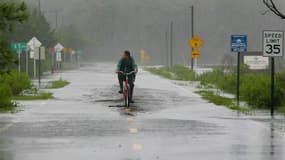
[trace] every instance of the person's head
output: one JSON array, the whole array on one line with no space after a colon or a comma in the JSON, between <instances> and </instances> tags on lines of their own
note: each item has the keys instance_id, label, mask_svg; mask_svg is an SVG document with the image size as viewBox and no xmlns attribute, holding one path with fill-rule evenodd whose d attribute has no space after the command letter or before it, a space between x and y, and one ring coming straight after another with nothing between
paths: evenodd
<instances>
[{"instance_id":1,"label":"person's head","mask_svg":"<svg viewBox=\"0 0 285 160\"><path fill-rule=\"evenodd\" d=\"M124 51L124 53L123 58L128 59L130 59L130 55L131 57L130 52L131 51L126 51L128 50Z\"/></svg>"}]
</instances>

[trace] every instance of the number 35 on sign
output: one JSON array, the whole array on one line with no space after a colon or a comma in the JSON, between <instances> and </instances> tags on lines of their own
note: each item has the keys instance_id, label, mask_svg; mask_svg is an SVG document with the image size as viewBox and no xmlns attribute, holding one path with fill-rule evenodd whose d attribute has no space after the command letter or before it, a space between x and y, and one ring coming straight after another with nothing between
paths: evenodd
<instances>
[{"instance_id":1,"label":"number 35 on sign","mask_svg":"<svg viewBox=\"0 0 285 160\"><path fill-rule=\"evenodd\" d=\"M284 48L283 44L284 40L284 32L282 31L264 31L263 34L263 55L266 57L282 57L283 55Z\"/></svg>"}]
</instances>

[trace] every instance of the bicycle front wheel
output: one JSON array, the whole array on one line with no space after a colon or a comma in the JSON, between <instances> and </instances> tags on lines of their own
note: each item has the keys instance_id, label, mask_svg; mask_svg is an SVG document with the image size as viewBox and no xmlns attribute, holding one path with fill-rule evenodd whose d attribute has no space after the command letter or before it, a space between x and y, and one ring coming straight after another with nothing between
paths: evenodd
<instances>
[{"instance_id":1,"label":"bicycle front wheel","mask_svg":"<svg viewBox=\"0 0 285 160\"><path fill-rule=\"evenodd\" d=\"M124 104L126 108L129 106L129 92L128 88L125 88L124 95Z\"/></svg>"}]
</instances>

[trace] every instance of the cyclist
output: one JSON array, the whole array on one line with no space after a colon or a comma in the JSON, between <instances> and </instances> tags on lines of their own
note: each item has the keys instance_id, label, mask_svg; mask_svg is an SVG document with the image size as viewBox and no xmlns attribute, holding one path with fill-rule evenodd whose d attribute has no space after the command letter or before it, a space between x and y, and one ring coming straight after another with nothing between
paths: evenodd
<instances>
[{"instance_id":1,"label":"cyclist","mask_svg":"<svg viewBox=\"0 0 285 160\"><path fill-rule=\"evenodd\" d=\"M136 64L134 59L132 57L130 53L130 51L125 51L123 55L123 56L118 63L117 68L118 77L120 88L120 89L119 93L122 94L123 92L123 83L125 80L125 76L121 73L118 72L121 71L125 73L128 73L134 71L138 72L138 68ZM134 83L136 74L133 74L128 76L130 88L130 103L134 103L133 98Z\"/></svg>"}]
</instances>

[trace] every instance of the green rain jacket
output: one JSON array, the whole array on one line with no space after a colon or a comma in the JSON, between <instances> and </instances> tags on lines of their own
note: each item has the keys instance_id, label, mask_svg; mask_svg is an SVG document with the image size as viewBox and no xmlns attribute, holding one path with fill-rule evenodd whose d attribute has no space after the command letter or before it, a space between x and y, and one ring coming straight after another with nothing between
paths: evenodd
<instances>
[{"instance_id":1,"label":"green rain jacket","mask_svg":"<svg viewBox=\"0 0 285 160\"><path fill-rule=\"evenodd\" d=\"M137 66L134 59L133 59L131 56L129 60L127 60L123 58L122 57L118 63L117 68L117 70L122 71L126 73L128 73L132 71L136 71L137 70Z\"/></svg>"}]
</instances>

